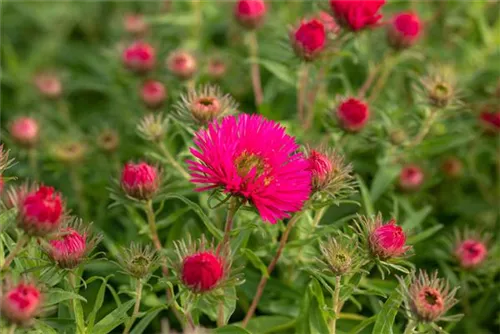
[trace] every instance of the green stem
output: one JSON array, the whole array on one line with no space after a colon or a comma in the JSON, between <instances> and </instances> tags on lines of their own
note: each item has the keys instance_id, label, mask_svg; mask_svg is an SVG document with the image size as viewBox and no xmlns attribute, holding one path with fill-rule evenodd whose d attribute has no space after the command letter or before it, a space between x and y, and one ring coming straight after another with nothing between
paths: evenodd
<instances>
[{"instance_id":1,"label":"green stem","mask_svg":"<svg viewBox=\"0 0 500 334\"><path fill-rule=\"evenodd\" d=\"M81 310L81 304L79 307L80 300L76 298L72 298L71 301L72 301L73 313L76 324L76 333L79 334L84 334L85 330L83 320L83 316L81 312L83 312L83 310ZM68 278L70 286L72 290L75 294L78 294L78 290L76 286L76 276L75 272L72 271L68 273Z\"/></svg>"},{"instance_id":2,"label":"green stem","mask_svg":"<svg viewBox=\"0 0 500 334\"><path fill-rule=\"evenodd\" d=\"M221 243L223 249L224 248L228 247L228 251L230 249L229 245L230 239L230 235L234 221L234 217L239 207L239 201L237 197L233 196L230 200L226 219L225 230L223 239L222 244Z\"/></svg>"},{"instance_id":3,"label":"green stem","mask_svg":"<svg viewBox=\"0 0 500 334\"><path fill-rule=\"evenodd\" d=\"M339 297L340 297L341 280L341 276L336 276L335 279L335 287L334 294L332 297L332 306L334 313L334 315L330 323L331 333L331 334L335 334L336 332L336 321L340 312L341 308Z\"/></svg>"},{"instance_id":4,"label":"green stem","mask_svg":"<svg viewBox=\"0 0 500 334\"><path fill-rule=\"evenodd\" d=\"M416 327L416 323L412 320L409 320L404 332L404 334L409 334L413 333Z\"/></svg>"},{"instance_id":5,"label":"green stem","mask_svg":"<svg viewBox=\"0 0 500 334\"><path fill-rule=\"evenodd\" d=\"M220 301L218 305L218 312L217 323L217 327L220 327L224 326L224 302L222 301Z\"/></svg>"},{"instance_id":6,"label":"green stem","mask_svg":"<svg viewBox=\"0 0 500 334\"><path fill-rule=\"evenodd\" d=\"M39 179L38 160L38 156L36 148L31 148L28 150L28 154L29 164L33 177L33 178L36 183Z\"/></svg>"},{"instance_id":7,"label":"green stem","mask_svg":"<svg viewBox=\"0 0 500 334\"><path fill-rule=\"evenodd\" d=\"M299 68L298 72L297 85L297 113L299 121L300 121L302 125L305 121L305 103L307 87L308 75L308 71L309 67L307 63L303 63Z\"/></svg>"},{"instance_id":8,"label":"green stem","mask_svg":"<svg viewBox=\"0 0 500 334\"><path fill-rule=\"evenodd\" d=\"M370 94L367 100L369 103L373 103L376 99L383 88L387 80L392 69L396 62L394 56L390 53L386 53L384 57L377 70L380 74L372 89ZM366 87L365 90L369 90L369 87ZM369 79L372 81L374 79ZM363 92L363 96L364 94L366 92Z\"/></svg>"},{"instance_id":9,"label":"green stem","mask_svg":"<svg viewBox=\"0 0 500 334\"><path fill-rule=\"evenodd\" d=\"M258 42L255 30L248 33L249 35L248 44L251 63L251 77L254 94L256 106L260 106L263 101L263 93L261 83L260 70L258 62Z\"/></svg>"},{"instance_id":10,"label":"green stem","mask_svg":"<svg viewBox=\"0 0 500 334\"><path fill-rule=\"evenodd\" d=\"M29 235L23 234L18 240L14 248L9 254L5 260L5 261L0 269L0 272L3 271L8 268L13 260L18 254L22 249L26 243L29 239Z\"/></svg>"},{"instance_id":11,"label":"green stem","mask_svg":"<svg viewBox=\"0 0 500 334\"><path fill-rule=\"evenodd\" d=\"M164 155L168 161L174 168L178 170L178 172L187 180L191 179L189 174L174 158L169 151L163 142L159 142L159 147L161 151Z\"/></svg>"},{"instance_id":12,"label":"green stem","mask_svg":"<svg viewBox=\"0 0 500 334\"><path fill-rule=\"evenodd\" d=\"M17 327L18 326L14 323L12 323L9 328L7 333L10 334L14 334Z\"/></svg>"},{"instance_id":13,"label":"green stem","mask_svg":"<svg viewBox=\"0 0 500 334\"><path fill-rule=\"evenodd\" d=\"M248 310L244 319L242 323L242 327L245 328L250 320L254 314L270 275L274 269L278 261L287 242L290 233L293 227L300 217L303 211L297 213L292 217L288 223L287 227L281 238L279 246L275 255L272 261L268 266L267 271L267 275L262 276L256 291L256 293L251 305Z\"/></svg>"},{"instance_id":14,"label":"green stem","mask_svg":"<svg viewBox=\"0 0 500 334\"><path fill-rule=\"evenodd\" d=\"M77 166L70 166L69 171L70 177L70 181L78 203L78 208L81 216L85 219L89 219L88 213L88 209L86 200L84 194L84 187L80 176L76 167Z\"/></svg>"},{"instance_id":15,"label":"green stem","mask_svg":"<svg viewBox=\"0 0 500 334\"><path fill-rule=\"evenodd\" d=\"M414 147L421 143L430 130L435 121L436 121L438 113L437 111L433 109L425 120L416 136L413 139L408 146L410 147Z\"/></svg>"},{"instance_id":16,"label":"green stem","mask_svg":"<svg viewBox=\"0 0 500 334\"><path fill-rule=\"evenodd\" d=\"M132 315L125 328L123 332L123 334L128 334L131 328L139 313L140 303L141 305L142 287L142 281L141 279L137 279L136 284L136 291L135 304L134 309Z\"/></svg>"}]
</instances>

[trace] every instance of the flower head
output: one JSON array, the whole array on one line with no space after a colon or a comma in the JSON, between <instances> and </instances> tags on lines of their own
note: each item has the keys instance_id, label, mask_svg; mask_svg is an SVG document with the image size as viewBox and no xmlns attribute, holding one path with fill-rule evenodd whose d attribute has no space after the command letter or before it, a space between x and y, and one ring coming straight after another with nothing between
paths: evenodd
<instances>
[{"instance_id":1,"label":"flower head","mask_svg":"<svg viewBox=\"0 0 500 334\"><path fill-rule=\"evenodd\" d=\"M134 243L133 243L127 248L123 248L118 259L120 265L125 272L137 279L145 279L149 277L158 266L160 259L157 252L150 245L144 246Z\"/></svg>"},{"instance_id":2,"label":"flower head","mask_svg":"<svg viewBox=\"0 0 500 334\"><path fill-rule=\"evenodd\" d=\"M479 267L484 264L488 256L489 250L489 236L481 233L466 229L466 230L461 233L456 230L453 248L453 253L456 260L462 268L471 270Z\"/></svg>"},{"instance_id":3,"label":"flower head","mask_svg":"<svg viewBox=\"0 0 500 334\"><path fill-rule=\"evenodd\" d=\"M221 118L229 114L235 113L238 105L229 94L223 94L218 86L205 85L196 90L190 89L187 93L182 95L180 100L174 107L177 115L179 119L188 122L194 123L197 125L206 125L213 121Z\"/></svg>"},{"instance_id":4,"label":"flower head","mask_svg":"<svg viewBox=\"0 0 500 334\"><path fill-rule=\"evenodd\" d=\"M168 123L168 119L162 114L148 114L142 118L137 127L137 131L142 138L148 141L158 142L163 139L167 131Z\"/></svg>"},{"instance_id":5,"label":"flower head","mask_svg":"<svg viewBox=\"0 0 500 334\"><path fill-rule=\"evenodd\" d=\"M326 45L326 30L323 22L317 19L312 19L308 21L302 21L300 24L290 35L291 40L295 51L297 55L307 61L310 61L316 58L324 49Z\"/></svg>"},{"instance_id":6,"label":"flower head","mask_svg":"<svg viewBox=\"0 0 500 334\"><path fill-rule=\"evenodd\" d=\"M247 29L254 29L261 25L267 10L264 0L238 0L234 8L234 15L238 23L243 27Z\"/></svg>"},{"instance_id":7,"label":"flower head","mask_svg":"<svg viewBox=\"0 0 500 334\"><path fill-rule=\"evenodd\" d=\"M123 23L125 31L131 34L139 36L143 35L148 29L148 26L145 20L144 21L144 16L140 14L132 14L128 13L130 14L125 15Z\"/></svg>"},{"instance_id":8,"label":"flower head","mask_svg":"<svg viewBox=\"0 0 500 334\"><path fill-rule=\"evenodd\" d=\"M167 92L165 87L162 82L151 80L147 80L149 81L144 82L141 88L140 94L142 100L146 106L152 109L158 108L162 106L167 96Z\"/></svg>"},{"instance_id":9,"label":"flower head","mask_svg":"<svg viewBox=\"0 0 500 334\"><path fill-rule=\"evenodd\" d=\"M379 12L380 8L385 4L385 0L330 0L330 6L333 13L339 23L353 31L357 31L375 26L381 20L382 16Z\"/></svg>"},{"instance_id":10,"label":"flower head","mask_svg":"<svg viewBox=\"0 0 500 334\"><path fill-rule=\"evenodd\" d=\"M364 102L355 98L349 98L340 103L337 109L337 117L341 125L344 129L348 131L355 132L359 131L364 127L370 116L370 112L367 104Z\"/></svg>"},{"instance_id":11,"label":"flower head","mask_svg":"<svg viewBox=\"0 0 500 334\"><path fill-rule=\"evenodd\" d=\"M149 44L144 42L135 42L125 49L122 55L122 59L125 66L129 69L136 72L146 72L150 70L155 66L156 58L156 52L154 48Z\"/></svg>"},{"instance_id":12,"label":"flower head","mask_svg":"<svg viewBox=\"0 0 500 334\"><path fill-rule=\"evenodd\" d=\"M176 50L169 55L167 59L167 68L173 75L182 80L187 80L193 77L197 70L197 62L194 56L190 53L186 51L180 50Z\"/></svg>"},{"instance_id":13,"label":"flower head","mask_svg":"<svg viewBox=\"0 0 500 334\"><path fill-rule=\"evenodd\" d=\"M486 131L487 132L492 134L499 133L500 133L500 111L492 111L487 105L481 112L479 116L479 120L482 126Z\"/></svg>"},{"instance_id":14,"label":"flower head","mask_svg":"<svg viewBox=\"0 0 500 334\"><path fill-rule=\"evenodd\" d=\"M21 281L16 285L11 287L7 287L3 294L1 296L1 314L11 322L20 325L28 325L39 312L42 305L43 296L39 288L32 283L25 281Z\"/></svg>"},{"instance_id":15,"label":"flower head","mask_svg":"<svg viewBox=\"0 0 500 334\"><path fill-rule=\"evenodd\" d=\"M334 237L330 237L327 241L320 243L320 250L323 256L324 261L320 262L326 266L326 270L330 272L335 276L345 275L356 271L364 263L359 256L360 251L359 250L358 242L355 238L342 234Z\"/></svg>"},{"instance_id":16,"label":"flower head","mask_svg":"<svg viewBox=\"0 0 500 334\"><path fill-rule=\"evenodd\" d=\"M112 129L103 129L98 135L96 139L96 143L99 148L106 152L114 152L118 147L120 142L120 138L118 133L114 130Z\"/></svg>"},{"instance_id":17,"label":"flower head","mask_svg":"<svg viewBox=\"0 0 500 334\"><path fill-rule=\"evenodd\" d=\"M442 172L444 173L446 177L453 178L459 178L463 173L463 164L461 160L456 157L451 156L447 158L442 162L441 167Z\"/></svg>"},{"instance_id":18,"label":"flower head","mask_svg":"<svg viewBox=\"0 0 500 334\"><path fill-rule=\"evenodd\" d=\"M402 278L398 277L401 291L405 298L405 305L411 318L421 322L433 322L441 320L447 320L442 317L449 309L458 302L454 297L458 288L450 290L449 283L443 279L437 277L437 271L430 276L425 272L420 270L417 276L414 272L411 275L411 282L409 288Z\"/></svg>"},{"instance_id":19,"label":"flower head","mask_svg":"<svg viewBox=\"0 0 500 334\"><path fill-rule=\"evenodd\" d=\"M124 192L129 196L139 200L149 200L155 195L159 188L160 184L160 177L157 168L144 162L141 162L136 164L132 163L127 163L122 170L121 181L121 186Z\"/></svg>"},{"instance_id":20,"label":"flower head","mask_svg":"<svg viewBox=\"0 0 500 334\"><path fill-rule=\"evenodd\" d=\"M18 226L25 231L28 235L43 236L48 234L57 230L63 220L63 203L59 193L55 192L54 188L45 186L40 186L38 189L27 193L24 197L19 199L20 203L18 215Z\"/></svg>"},{"instance_id":21,"label":"flower head","mask_svg":"<svg viewBox=\"0 0 500 334\"><path fill-rule=\"evenodd\" d=\"M419 166L415 165L407 165L402 168L399 177L399 188L404 191L415 191L419 189L423 183L425 178L423 170Z\"/></svg>"},{"instance_id":22,"label":"flower head","mask_svg":"<svg viewBox=\"0 0 500 334\"><path fill-rule=\"evenodd\" d=\"M32 147L38 143L39 135L39 126L38 122L34 119L29 117L20 117L11 122L9 130L11 135L15 142L22 146L28 147L28 148Z\"/></svg>"},{"instance_id":23,"label":"flower head","mask_svg":"<svg viewBox=\"0 0 500 334\"><path fill-rule=\"evenodd\" d=\"M417 41L421 34L422 30L422 24L418 15L412 12L404 12L400 13L393 17L388 29L388 40L392 47L399 49L406 48L412 46Z\"/></svg>"},{"instance_id":24,"label":"flower head","mask_svg":"<svg viewBox=\"0 0 500 334\"><path fill-rule=\"evenodd\" d=\"M36 87L41 95L50 99L56 99L60 97L62 93L62 84L59 77L57 75L49 73L40 73L35 75L34 82Z\"/></svg>"},{"instance_id":25,"label":"flower head","mask_svg":"<svg viewBox=\"0 0 500 334\"><path fill-rule=\"evenodd\" d=\"M439 108L444 108L454 103L456 98L455 76L451 68L443 67L444 68L431 69L429 75L422 79L422 83L424 88L424 94L426 95L427 101L430 105Z\"/></svg>"},{"instance_id":26,"label":"flower head","mask_svg":"<svg viewBox=\"0 0 500 334\"><path fill-rule=\"evenodd\" d=\"M206 293L223 286L227 284L231 281L231 260L227 251L220 252L219 249L215 249L213 244L207 242L203 235L200 240L193 243L189 240L187 245L182 242L176 243L176 248L179 261L174 267L181 283L187 288L194 293Z\"/></svg>"},{"instance_id":27,"label":"flower head","mask_svg":"<svg viewBox=\"0 0 500 334\"><path fill-rule=\"evenodd\" d=\"M209 124L207 129L201 129L196 133L194 141L197 147L190 150L197 160L188 162L192 178L192 182L199 185L198 191L213 189L220 189L226 193L244 198L250 202L256 208L263 220L273 223L280 219L289 217L290 213L301 210L311 191L311 174L308 169L309 163L299 151L294 138L286 134L284 128L274 121L270 121L259 115L249 115L244 114L237 116L226 116L220 123L216 121Z\"/></svg>"}]
</instances>

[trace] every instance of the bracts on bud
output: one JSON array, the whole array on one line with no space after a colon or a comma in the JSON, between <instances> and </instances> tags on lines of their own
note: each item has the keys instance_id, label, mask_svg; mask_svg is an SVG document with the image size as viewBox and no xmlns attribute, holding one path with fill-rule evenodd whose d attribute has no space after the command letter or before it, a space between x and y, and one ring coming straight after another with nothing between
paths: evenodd
<instances>
[{"instance_id":1,"label":"bracts on bud","mask_svg":"<svg viewBox=\"0 0 500 334\"><path fill-rule=\"evenodd\" d=\"M39 287L38 287L33 283L25 279L14 285L8 282L2 286L4 286L4 290L1 296L1 305L0 303L2 317L4 317L10 322L17 325L25 326L29 326L37 315L39 314L43 301L43 295Z\"/></svg>"},{"instance_id":2,"label":"bracts on bud","mask_svg":"<svg viewBox=\"0 0 500 334\"><path fill-rule=\"evenodd\" d=\"M175 76L181 80L188 80L192 78L196 72L198 67L196 58L190 53L186 51L180 50L176 50L171 53L168 57L166 63L168 70Z\"/></svg>"},{"instance_id":3,"label":"bracts on bud","mask_svg":"<svg viewBox=\"0 0 500 334\"><path fill-rule=\"evenodd\" d=\"M318 57L326 47L327 41L326 30L322 21L317 19L312 19L308 21L304 20L294 29L290 33L291 42L297 56L306 61L311 61Z\"/></svg>"},{"instance_id":4,"label":"bracts on bud","mask_svg":"<svg viewBox=\"0 0 500 334\"><path fill-rule=\"evenodd\" d=\"M234 16L238 23L243 27L247 29L254 29L258 27L262 24L264 18L267 11L266 5L264 0L238 0L234 8Z\"/></svg>"},{"instance_id":5,"label":"bracts on bud","mask_svg":"<svg viewBox=\"0 0 500 334\"><path fill-rule=\"evenodd\" d=\"M160 175L157 168L144 162L141 162L136 164L132 163L127 163L122 170L121 181L121 187L125 194L137 200L148 200L152 199L159 189L161 181L160 179Z\"/></svg>"},{"instance_id":6,"label":"bracts on bud","mask_svg":"<svg viewBox=\"0 0 500 334\"><path fill-rule=\"evenodd\" d=\"M122 270L134 278L147 280L160 264L160 259L158 253L150 245L144 246L135 243L131 243L131 245L127 248L122 249L118 258L118 262Z\"/></svg>"}]
</instances>

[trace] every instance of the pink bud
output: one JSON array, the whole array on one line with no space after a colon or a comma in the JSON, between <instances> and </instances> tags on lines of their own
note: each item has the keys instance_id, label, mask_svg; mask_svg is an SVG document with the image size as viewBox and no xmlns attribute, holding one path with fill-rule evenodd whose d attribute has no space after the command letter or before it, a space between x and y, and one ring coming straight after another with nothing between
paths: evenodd
<instances>
[{"instance_id":1,"label":"pink bud","mask_svg":"<svg viewBox=\"0 0 500 334\"><path fill-rule=\"evenodd\" d=\"M468 239L460 242L456 247L455 251L455 255L459 262L462 267L469 269L474 268L478 266L483 263L487 256L488 252L486 245L481 241L472 239Z\"/></svg>"},{"instance_id":2,"label":"pink bud","mask_svg":"<svg viewBox=\"0 0 500 334\"><path fill-rule=\"evenodd\" d=\"M408 191L415 191L420 188L424 181L424 174L422 170L419 166L415 165L408 165L403 167L400 173L399 180L399 186L401 190Z\"/></svg>"},{"instance_id":3,"label":"pink bud","mask_svg":"<svg viewBox=\"0 0 500 334\"><path fill-rule=\"evenodd\" d=\"M197 64L196 60L193 55L185 51L173 51L169 56L167 60L167 66L170 72L177 77L182 80L187 80L191 78L195 73L197 69Z\"/></svg>"},{"instance_id":4,"label":"pink bud","mask_svg":"<svg viewBox=\"0 0 500 334\"><path fill-rule=\"evenodd\" d=\"M19 144L26 147L32 147L38 142L39 134L39 127L38 123L35 119L28 117L21 117L14 120L10 125L10 133L13 139Z\"/></svg>"},{"instance_id":5,"label":"pink bud","mask_svg":"<svg viewBox=\"0 0 500 334\"><path fill-rule=\"evenodd\" d=\"M405 253L409 247L405 246L406 240L406 236L402 228L395 224L395 220L391 220L386 224L375 227L369 236L369 243L372 254L384 259L400 256Z\"/></svg>"},{"instance_id":6,"label":"pink bud","mask_svg":"<svg viewBox=\"0 0 500 334\"><path fill-rule=\"evenodd\" d=\"M21 205L18 216L18 226L24 230L28 235L43 236L56 230L57 230L61 223L63 214L63 204L59 193L56 193L52 187L42 186L37 190L29 193L21 200Z\"/></svg>"},{"instance_id":7,"label":"pink bud","mask_svg":"<svg viewBox=\"0 0 500 334\"><path fill-rule=\"evenodd\" d=\"M49 253L50 258L62 268L73 268L81 262L87 250L87 237L86 233L81 234L77 231L71 228L66 228L61 231L61 235L58 239L49 241L51 247Z\"/></svg>"},{"instance_id":8,"label":"pink bud","mask_svg":"<svg viewBox=\"0 0 500 334\"><path fill-rule=\"evenodd\" d=\"M300 25L295 30L291 36L293 46L297 55L305 60L311 61L318 56L324 49L326 45L326 32L324 24L319 20L313 19L308 21L302 21Z\"/></svg>"},{"instance_id":9,"label":"pink bud","mask_svg":"<svg viewBox=\"0 0 500 334\"><path fill-rule=\"evenodd\" d=\"M146 72L150 70L155 66L156 58L156 52L154 48L149 44L144 42L136 42L126 48L122 55L122 59L125 66L131 70L137 72Z\"/></svg>"},{"instance_id":10,"label":"pink bud","mask_svg":"<svg viewBox=\"0 0 500 334\"><path fill-rule=\"evenodd\" d=\"M196 292L205 292L210 290L218 284L224 276L224 263L222 259L211 252L205 251L188 256L184 258L182 266L182 280L184 284Z\"/></svg>"},{"instance_id":11,"label":"pink bud","mask_svg":"<svg viewBox=\"0 0 500 334\"><path fill-rule=\"evenodd\" d=\"M218 80L222 78L223 78L226 73L227 69L226 63L221 59L215 58L211 58L208 62L207 71L209 76L214 80Z\"/></svg>"},{"instance_id":12,"label":"pink bud","mask_svg":"<svg viewBox=\"0 0 500 334\"><path fill-rule=\"evenodd\" d=\"M312 183L314 189L320 189L325 187L323 186L329 177L331 172L333 171L334 167L331 162L329 157L315 150L311 150L309 154L308 160L310 165L310 170L312 174Z\"/></svg>"},{"instance_id":13,"label":"pink bud","mask_svg":"<svg viewBox=\"0 0 500 334\"><path fill-rule=\"evenodd\" d=\"M158 108L162 105L165 100L167 95L165 86L159 81L151 80L144 82L141 88L141 98L147 107L154 109Z\"/></svg>"},{"instance_id":14,"label":"pink bud","mask_svg":"<svg viewBox=\"0 0 500 334\"><path fill-rule=\"evenodd\" d=\"M36 316L42 303L42 297L41 293L37 287L28 283L19 283L18 285L8 290L2 297L1 305L2 315L6 317L11 322L22 325L28 322Z\"/></svg>"},{"instance_id":15,"label":"pink bud","mask_svg":"<svg viewBox=\"0 0 500 334\"><path fill-rule=\"evenodd\" d=\"M389 42L393 47L397 49L406 48L412 46L417 41L421 34L422 30L422 25L419 17L415 13L409 12L405 12L396 15L393 19L388 29L388 36Z\"/></svg>"},{"instance_id":16,"label":"pink bud","mask_svg":"<svg viewBox=\"0 0 500 334\"><path fill-rule=\"evenodd\" d=\"M330 6L338 22L347 28L353 31L357 31L376 26L383 16L378 12L385 3L385 0L364 0L360 1L344 0L330 0Z\"/></svg>"},{"instance_id":17,"label":"pink bud","mask_svg":"<svg viewBox=\"0 0 500 334\"><path fill-rule=\"evenodd\" d=\"M441 170L445 175L446 176L450 178L457 178L461 176L463 172L463 164L458 158L454 157L450 157L443 161L443 162L441 166Z\"/></svg>"},{"instance_id":18,"label":"pink bud","mask_svg":"<svg viewBox=\"0 0 500 334\"><path fill-rule=\"evenodd\" d=\"M336 34L339 32L340 28L335 20L333 16L332 16L328 13L324 11L320 11L318 15L318 18L323 24L327 33Z\"/></svg>"},{"instance_id":19,"label":"pink bud","mask_svg":"<svg viewBox=\"0 0 500 334\"><path fill-rule=\"evenodd\" d=\"M121 187L127 195L140 200L148 200L152 198L159 189L160 182L157 170L156 168L144 162L136 164L130 163L126 164L122 171L121 180Z\"/></svg>"},{"instance_id":20,"label":"pink bud","mask_svg":"<svg viewBox=\"0 0 500 334\"><path fill-rule=\"evenodd\" d=\"M37 88L40 94L48 98L55 99L59 98L62 93L62 85L59 77L53 74L45 73L41 73L36 75L34 81Z\"/></svg>"},{"instance_id":21,"label":"pink bud","mask_svg":"<svg viewBox=\"0 0 500 334\"><path fill-rule=\"evenodd\" d=\"M337 110L337 116L341 125L345 130L355 132L360 131L365 125L369 118L370 114L368 106L365 102L354 98L349 98L340 104Z\"/></svg>"},{"instance_id":22,"label":"pink bud","mask_svg":"<svg viewBox=\"0 0 500 334\"><path fill-rule=\"evenodd\" d=\"M488 134L489 133L493 134L497 133L500 133L500 111L494 112L496 111L491 111L487 108L485 108L480 114L479 121L480 119L481 124Z\"/></svg>"},{"instance_id":23,"label":"pink bud","mask_svg":"<svg viewBox=\"0 0 500 334\"><path fill-rule=\"evenodd\" d=\"M239 24L245 28L250 29L254 29L260 26L267 11L266 5L263 0L239 0L236 4L234 9L234 13L235 17Z\"/></svg>"},{"instance_id":24,"label":"pink bud","mask_svg":"<svg viewBox=\"0 0 500 334\"><path fill-rule=\"evenodd\" d=\"M144 19L143 15L137 14L127 14L124 18L124 28L126 32L139 36L144 34L147 30L148 26Z\"/></svg>"}]
</instances>

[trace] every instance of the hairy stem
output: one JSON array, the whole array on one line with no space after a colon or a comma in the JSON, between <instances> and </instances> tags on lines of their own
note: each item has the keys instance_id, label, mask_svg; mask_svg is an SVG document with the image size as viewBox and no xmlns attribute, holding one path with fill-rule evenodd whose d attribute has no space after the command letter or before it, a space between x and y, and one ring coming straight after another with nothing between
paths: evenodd
<instances>
[{"instance_id":1,"label":"hairy stem","mask_svg":"<svg viewBox=\"0 0 500 334\"><path fill-rule=\"evenodd\" d=\"M179 163L171 154L163 142L159 142L159 147L161 151L164 155L170 164L187 180L191 179L189 174Z\"/></svg>"},{"instance_id":2,"label":"hairy stem","mask_svg":"<svg viewBox=\"0 0 500 334\"><path fill-rule=\"evenodd\" d=\"M123 334L128 334L132 326L138 315L141 302L142 290L142 281L141 279L137 279L136 284L136 291L135 304L134 309L132 315L125 328L123 332Z\"/></svg>"},{"instance_id":3,"label":"hairy stem","mask_svg":"<svg viewBox=\"0 0 500 334\"><path fill-rule=\"evenodd\" d=\"M222 301L220 301L218 305L218 312L217 323L217 327L220 327L224 326L224 302Z\"/></svg>"},{"instance_id":4,"label":"hairy stem","mask_svg":"<svg viewBox=\"0 0 500 334\"><path fill-rule=\"evenodd\" d=\"M232 197L230 200L226 219L225 230L221 248L225 248L229 246L230 236L234 220L234 217L239 207L239 202L237 197Z\"/></svg>"},{"instance_id":5,"label":"hairy stem","mask_svg":"<svg viewBox=\"0 0 500 334\"><path fill-rule=\"evenodd\" d=\"M5 261L0 269L0 271L3 271L9 267L11 263L21 250L29 239L29 235L23 234L18 240L14 248L5 259Z\"/></svg>"},{"instance_id":6,"label":"hairy stem","mask_svg":"<svg viewBox=\"0 0 500 334\"><path fill-rule=\"evenodd\" d=\"M316 100L318 93L322 90L322 86L324 86L324 81L326 73L326 63L323 63L319 70L318 76L315 80L316 83L312 89L308 93L307 105L305 106L306 110L305 115L306 113L306 119L304 125L304 130L308 130L312 126L314 118L314 108Z\"/></svg>"},{"instance_id":7,"label":"hairy stem","mask_svg":"<svg viewBox=\"0 0 500 334\"><path fill-rule=\"evenodd\" d=\"M423 124L422 125L422 126L417 134L409 144L408 146L410 147L414 147L421 143L430 130L435 121L437 117L438 113L436 110L431 110L429 116L425 119Z\"/></svg>"},{"instance_id":8,"label":"hairy stem","mask_svg":"<svg viewBox=\"0 0 500 334\"><path fill-rule=\"evenodd\" d=\"M341 276L336 275L335 280L335 287L334 294L332 297L332 306L334 313L334 315L330 323L331 334L335 334L336 332L336 322L340 312L341 308L339 301L340 294Z\"/></svg>"},{"instance_id":9,"label":"hairy stem","mask_svg":"<svg viewBox=\"0 0 500 334\"><path fill-rule=\"evenodd\" d=\"M409 320L409 321L405 329L404 334L409 334L413 333L416 327L416 323L412 320Z\"/></svg>"},{"instance_id":10,"label":"hairy stem","mask_svg":"<svg viewBox=\"0 0 500 334\"><path fill-rule=\"evenodd\" d=\"M302 125L305 121L305 103L307 86L308 76L308 65L309 64L305 63L300 66L298 71L297 86L297 113L299 121Z\"/></svg>"},{"instance_id":11,"label":"hairy stem","mask_svg":"<svg viewBox=\"0 0 500 334\"><path fill-rule=\"evenodd\" d=\"M253 31L249 33L249 38L248 42L249 52L251 60L251 77L254 94L255 100L255 105L260 106L263 101L263 93L261 83L260 70L258 62L258 42L256 34L257 32Z\"/></svg>"},{"instance_id":12,"label":"hairy stem","mask_svg":"<svg viewBox=\"0 0 500 334\"><path fill-rule=\"evenodd\" d=\"M279 246L277 251L274 257L271 262L268 266L267 271L267 275L262 276L257 289L255 296L245 317L242 323L242 327L245 328L255 312L266 285L269 277L276 265L278 261L287 242L290 233L293 227L300 217L303 212L298 212L292 217L288 223L287 227L281 238Z\"/></svg>"}]
</instances>

